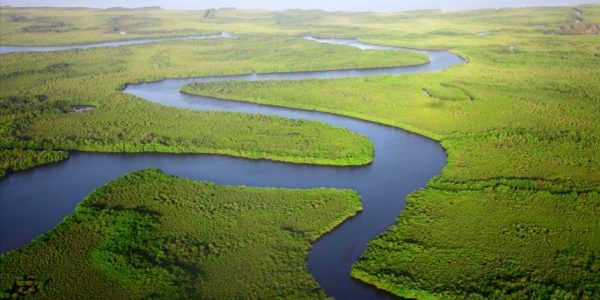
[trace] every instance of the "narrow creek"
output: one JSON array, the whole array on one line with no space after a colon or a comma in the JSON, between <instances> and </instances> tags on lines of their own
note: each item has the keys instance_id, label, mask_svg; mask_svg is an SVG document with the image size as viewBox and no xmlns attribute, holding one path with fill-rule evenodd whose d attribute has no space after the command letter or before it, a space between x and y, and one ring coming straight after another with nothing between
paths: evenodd
<instances>
[{"instance_id":1,"label":"narrow creek","mask_svg":"<svg viewBox=\"0 0 600 300\"><path fill-rule=\"evenodd\" d=\"M359 258L367 243L392 225L404 207L406 195L423 187L430 178L438 174L445 165L447 155L437 142L400 129L338 115L188 95L180 92L181 86L193 82L215 82L229 80L248 81L326 79L439 71L454 65L465 63L458 55L445 51L414 50L426 53L430 59L430 63L415 66L327 71L252 74L225 76L210 76L180 79L168 79L156 82L128 85L123 92L166 106L199 110L229 111L269 115L322 122L354 131L368 137L375 145L375 158L372 164L359 167L338 167L294 164L261 160L254 160L216 155L188 154L115 154L76 152L66 161L11 174L0 181L0 252L5 252L25 244L37 236L51 229L72 212L79 201L93 190L126 173L143 168L154 167L174 175L228 185L299 188L331 187L352 189L359 192L363 201L363 211L317 241L311 249L308 259L308 268L327 294L338 299L383 299L392 297L350 277L351 265ZM304 37L310 41L354 46L364 50L400 50L404 48L361 43L352 39L326 39ZM131 44L126 42L112 42L110 46L126 45ZM25 47L18 51L32 51L30 47ZM226 33L218 37L228 37Z\"/></svg>"}]
</instances>

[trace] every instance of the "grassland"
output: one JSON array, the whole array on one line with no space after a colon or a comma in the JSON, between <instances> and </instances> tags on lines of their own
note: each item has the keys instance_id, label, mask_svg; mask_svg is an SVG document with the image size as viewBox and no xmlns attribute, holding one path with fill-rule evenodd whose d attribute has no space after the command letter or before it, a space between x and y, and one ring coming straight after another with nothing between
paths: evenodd
<instances>
[{"instance_id":1,"label":"grassland","mask_svg":"<svg viewBox=\"0 0 600 300\"><path fill-rule=\"evenodd\" d=\"M104 10L79 8L79 9L20 8L3 7L0 16L0 24L2 24L2 38L3 44L29 45L36 44L72 44L124 39L133 39L145 37L155 37L214 33L222 31L217 24L211 26L195 24L195 19L201 19L203 13L166 11L159 9L112 9Z\"/></svg>"},{"instance_id":2,"label":"grassland","mask_svg":"<svg viewBox=\"0 0 600 300\"><path fill-rule=\"evenodd\" d=\"M326 297L308 271L305 264L309 242L314 240L360 210L360 197L353 191L327 189L297 190L225 186L179 178L151 169L136 172L122 177L95 191L79 204L74 214L68 217L54 229L25 247L0 256L0 299L16 296L34 296L40 299L141 299L154 298L169 299L192 298L281 298L310 299Z\"/></svg>"},{"instance_id":3,"label":"grassland","mask_svg":"<svg viewBox=\"0 0 600 300\"><path fill-rule=\"evenodd\" d=\"M16 53L2 55L0 77L2 88L0 92L0 124L3 138L0 145L4 149L41 150L70 150L116 152L165 152L214 153L291 162L336 165L358 165L370 163L374 154L371 143L364 137L340 128L334 128L324 124L270 117L218 112L196 112L162 107L122 93L121 89L127 83L158 80L170 77L293 71L315 69L331 69L384 66L425 62L426 57L408 52L396 53L363 52L345 47L318 44L295 38L273 37L246 37L237 39L169 42L128 47L67 51L55 53ZM93 111L75 112L71 106L84 104L96 106Z\"/></svg>"},{"instance_id":4,"label":"grassland","mask_svg":"<svg viewBox=\"0 0 600 300\"><path fill-rule=\"evenodd\" d=\"M23 170L44 164L57 162L68 158L68 152L62 151L40 150L6 149L2 149L0 152L0 177L6 176L6 172Z\"/></svg>"},{"instance_id":5,"label":"grassland","mask_svg":"<svg viewBox=\"0 0 600 300\"><path fill-rule=\"evenodd\" d=\"M186 91L247 101L332 112L408 129L440 141L449 153L448 167L423 190L411 195L397 225L371 243L352 273L355 277L404 297L435 298L525 298L592 299L600 297L600 187L600 84L600 38L594 31L600 21L600 5L580 6L582 23L575 24L576 10L570 8L508 9L459 12L425 11L380 14L309 11L266 12L224 9L199 12L163 11L156 9L130 10L43 10L2 8L0 15L0 41L7 44L62 44L144 37L227 31L241 38L228 41L194 41L48 54L2 55L2 96L35 101L37 94L67 104L90 104L99 107L90 113L43 113L10 140L9 149L31 137L35 142L51 136L49 149L85 149L86 142L98 150L101 144L139 146L141 136L170 125L157 136L179 137L184 145L200 145L180 135L182 130L212 115L211 125L233 117L228 114L197 113L159 107L119 93L122 83L196 75L303 70L408 63L405 54L372 54L337 46L313 45L283 36L300 36L306 33L328 37L356 37L367 42L404 46L451 49L470 61L439 73L319 81L204 84L185 87ZM291 129L283 124L278 129L257 135L257 125L249 138L263 137L266 144L277 140ZM39 26L64 27L50 22L69 23L68 30L54 29L39 34ZM136 134L119 139L117 128L132 128ZM326 140L323 131L313 135L312 146ZM134 24L122 24L122 15L136 16ZM115 33L114 23L128 30L126 36ZM220 137L234 136L232 131L222 130ZM349 146L343 143L331 153ZM173 144L164 151L177 151ZM297 149L298 143L291 143L289 149ZM40 149L38 144L23 149ZM160 124L152 116L161 116ZM354 138L347 132L347 142Z\"/></svg>"},{"instance_id":6,"label":"grassland","mask_svg":"<svg viewBox=\"0 0 600 300\"><path fill-rule=\"evenodd\" d=\"M599 36L585 31L573 32L563 25L573 23L575 11L568 8L511 9L453 13L433 12L414 12L410 18L394 15L371 19L356 30L360 39L367 42L417 47L448 48L468 59L469 64L437 73L400 76L383 76L353 79L236 83L232 82L187 85L186 92L267 104L331 112L374 121L407 129L441 141L449 156L448 166L427 188L412 195L397 225L370 244L361 260L354 267L353 276L404 297L433 298L535 298L594 299L600 295L600 226L597 221L600 216L600 121L600 72ZM580 7L585 21L595 27L599 17L597 6Z\"/></svg>"}]
</instances>

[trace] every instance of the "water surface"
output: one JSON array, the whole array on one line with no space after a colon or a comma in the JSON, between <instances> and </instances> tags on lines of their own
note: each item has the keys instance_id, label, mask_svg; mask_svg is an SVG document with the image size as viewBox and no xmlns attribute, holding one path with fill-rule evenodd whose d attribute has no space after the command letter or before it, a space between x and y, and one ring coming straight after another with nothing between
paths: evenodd
<instances>
[{"instance_id":1,"label":"water surface","mask_svg":"<svg viewBox=\"0 0 600 300\"><path fill-rule=\"evenodd\" d=\"M117 41L113 41L96 43L59 46L16 46L0 45L0 54L15 52L51 52L75 49L85 49L105 47L116 47L139 44L152 43L171 40L173 41L182 40L201 39L224 38L229 37L228 33L223 33L212 35L198 35L175 37L140 39L136 39Z\"/></svg>"}]
</instances>

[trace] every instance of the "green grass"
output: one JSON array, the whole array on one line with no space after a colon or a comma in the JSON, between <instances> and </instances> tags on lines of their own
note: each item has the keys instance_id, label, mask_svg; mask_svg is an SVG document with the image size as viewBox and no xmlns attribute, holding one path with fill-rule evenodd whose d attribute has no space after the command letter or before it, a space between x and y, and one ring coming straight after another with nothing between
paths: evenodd
<instances>
[{"instance_id":1,"label":"green grass","mask_svg":"<svg viewBox=\"0 0 600 300\"><path fill-rule=\"evenodd\" d=\"M324 45L295 38L267 37L249 37L235 39L176 42L53 53L2 54L0 77L3 87L0 91L0 129L5 138L0 143L0 147L36 150L70 150L116 152L168 152L213 153L300 163L336 165L362 165L371 162L373 157L372 145L368 139L352 132L320 123L235 113L199 112L163 107L125 94L120 91L126 83L157 80L172 77L290 71L385 66L426 62L426 57L408 52L399 53L391 52L361 51L342 46ZM70 106L82 104L93 105L95 109L89 112L73 112Z\"/></svg>"},{"instance_id":2,"label":"green grass","mask_svg":"<svg viewBox=\"0 0 600 300\"><path fill-rule=\"evenodd\" d=\"M565 34L562 25L574 23L576 12L570 7L532 9L528 8L450 12L431 10L389 13L361 13L289 10L285 11L245 10L226 8L211 10L164 10L156 8L126 9L109 9L19 8L3 7L0 12L1 44L18 45L55 45L129 39L227 32L244 35L267 34L288 35L301 35L309 32L322 36L346 36L359 37L392 35L397 38L403 38L412 45L423 46L426 38L437 37L459 40L472 40L475 44L486 39L475 35L480 32L491 32L493 36L499 33L532 31ZM581 5L582 18L587 25L599 22L597 5ZM439 43L443 47L449 44ZM126 31L122 36L119 31Z\"/></svg>"},{"instance_id":3,"label":"green grass","mask_svg":"<svg viewBox=\"0 0 600 300\"><path fill-rule=\"evenodd\" d=\"M110 10L88 9L81 9L15 8L2 7L0 14L0 27L2 27L2 44L24 45L41 44L51 45L60 44L71 44L126 39L134 39L138 38L215 33L220 31L219 25L201 24L194 20L200 19L201 13L196 12L172 11L168 12L158 9L114 9ZM124 36L121 32L125 32Z\"/></svg>"},{"instance_id":4,"label":"green grass","mask_svg":"<svg viewBox=\"0 0 600 300\"><path fill-rule=\"evenodd\" d=\"M413 18L404 19L394 16L374 18L357 31L361 40L374 43L419 47L449 48L469 60L469 64L455 67L438 73L330 80L193 84L184 87L185 92L259 103L331 112L404 128L441 141L449 156L448 164L440 176L430 183L428 189L411 195L408 206L394 227L370 244L363 257L354 267L352 276L404 297L432 298L521 298L544 297L593 299L600 295L600 253L598 197L600 182L600 85L600 60L598 35L575 35L561 30L561 25L572 21L573 10L565 8L515 9L450 13L433 12L413 14ZM597 12L581 7L586 20L597 18ZM492 34L482 37L475 33L489 30ZM533 23L547 23L546 28L535 27ZM431 97L422 92L427 88Z\"/></svg>"},{"instance_id":5,"label":"green grass","mask_svg":"<svg viewBox=\"0 0 600 300\"><path fill-rule=\"evenodd\" d=\"M422 89L424 93L430 97L439 99L440 100L458 101L467 100L475 100L475 98L467 89L463 88L456 84L445 82L443 82L436 85L432 85Z\"/></svg>"},{"instance_id":6,"label":"green grass","mask_svg":"<svg viewBox=\"0 0 600 300\"><path fill-rule=\"evenodd\" d=\"M288 10L280 12L222 9L205 12L162 11L157 9L133 10L51 10L2 8L1 14L0 41L7 44L63 44L124 38L111 31L111 26L130 26L127 38L227 31L241 38L233 40L174 42L123 48L47 54L5 55L2 59L2 95L35 102L36 95L45 95L55 103L96 105L97 109L88 113L58 115L56 105L35 105L47 113L37 114L30 125L18 128L14 141L35 143L29 149L82 149L82 145L125 144L138 147L141 136L151 132L199 145L181 135L182 130L211 115L211 124L232 116L166 109L121 94L117 89L127 82L196 75L284 71L404 64L423 59L402 53L373 54L341 46L317 45L283 36L313 35L327 37L356 37L367 42L402 46L451 49L470 62L438 73L331 80L204 84L184 87L184 91L246 101L337 113L403 128L439 140L448 152L448 166L424 190L411 195L397 225L369 244L363 258L354 267L352 276L405 297L472 298L523 298L594 299L600 296L599 190L600 182L600 72L600 37L592 32L600 20L600 5L587 5L581 6L583 25L576 25L574 8L531 8L467 11L463 12L425 11L380 14ZM257 134L257 126L247 140L277 141L291 129L283 125L274 131ZM26 26L58 27L51 33L25 32ZM311 130L311 149L329 137ZM117 128L133 128L135 134L116 141ZM29 21L9 21L9 14L24 15ZM135 16L130 24L121 24L124 14ZM235 136L234 128L222 131L220 137ZM29 288L27 274L21 274L22 285ZM329 154L349 146L345 141ZM123 119L122 111L132 114L132 119ZM360 153L369 147L360 147L351 153ZM71 134L77 143L68 145ZM174 151L178 148L171 145L164 151ZM162 116L157 124L151 116ZM298 149L293 141L288 149ZM423 94L425 88L433 97Z\"/></svg>"},{"instance_id":7,"label":"green grass","mask_svg":"<svg viewBox=\"0 0 600 300\"><path fill-rule=\"evenodd\" d=\"M44 164L57 162L65 159L69 156L68 152L62 151L41 150L39 151L33 150L11 149L0 149L0 177L5 176L8 172L23 170Z\"/></svg>"},{"instance_id":8,"label":"green grass","mask_svg":"<svg viewBox=\"0 0 600 300\"><path fill-rule=\"evenodd\" d=\"M598 274L600 267L597 252L600 230L598 222L600 196L599 192L554 194L546 191L520 190L507 186L501 185L495 188L476 190L451 191L436 189L427 189L411 196L408 200L408 205L398 224L370 244L367 251L353 269L353 276L375 284L398 295L422 299L437 298L491 298L594 299L599 295Z\"/></svg>"},{"instance_id":9,"label":"green grass","mask_svg":"<svg viewBox=\"0 0 600 300\"><path fill-rule=\"evenodd\" d=\"M361 209L359 196L353 191L328 189L301 190L221 186L167 175L158 170L143 170L124 176L93 192L79 204L74 214L66 218L54 229L24 247L0 256L0 284L1 298L29 294L41 299L58 299L91 298L105 299L144 298L270 298L327 298L306 268L306 259L310 243Z\"/></svg>"}]
</instances>

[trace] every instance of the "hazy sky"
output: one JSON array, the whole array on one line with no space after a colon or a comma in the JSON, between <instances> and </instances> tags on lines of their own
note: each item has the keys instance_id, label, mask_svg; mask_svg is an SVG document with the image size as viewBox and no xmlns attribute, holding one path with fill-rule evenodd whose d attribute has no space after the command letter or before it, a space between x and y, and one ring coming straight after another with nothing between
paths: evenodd
<instances>
[{"instance_id":1,"label":"hazy sky","mask_svg":"<svg viewBox=\"0 0 600 300\"><path fill-rule=\"evenodd\" d=\"M62 6L95 7L104 8L117 6L126 7L160 6L164 8L195 9L226 7L278 9L301 8L305 9L316 8L327 10L366 11L394 11L414 9L424 9L431 8L456 10L467 9L527 6L556 6L575 5L583 3L600 3L600 0L453 0L367 0L296 0L292 1L276 0L198 0L194 1L172 0L131 0L127 1L119 0L1 0L2 5L23 6Z\"/></svg>"}]
</instances>

